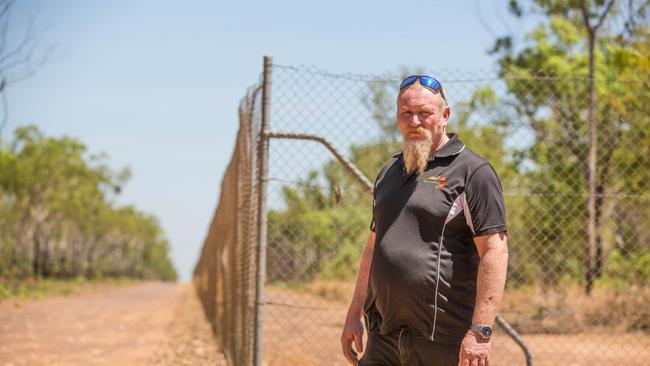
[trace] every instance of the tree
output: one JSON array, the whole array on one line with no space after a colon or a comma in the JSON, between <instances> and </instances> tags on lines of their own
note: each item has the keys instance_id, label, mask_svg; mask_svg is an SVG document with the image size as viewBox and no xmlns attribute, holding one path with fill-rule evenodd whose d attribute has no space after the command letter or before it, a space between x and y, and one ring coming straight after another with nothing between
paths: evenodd
<instances>
[{"instance_id":1,"label":"tree","mask_svg":"<svg viewBox=\"0 0 650 366\"><path fill-rule=\"evenodd\" d=\"M114 207L113 198L130 177L128 169L115 172L108 168L102 155L89 155L84 144L70 137L53 138L47 137L33 125L16 129L14 139L7 146L0 147L0 277L21 278L30 276L55 277L84 277L124 276L173 280L177 276L168 256L169 246L156 219L131 207Z\"/></svg>"},{"instance_id":2,"label":"tree","mask_svg":"<svg viewBox=\"0 0 650 366\"><path fill-rule=\"evenodd\" d=\"M642 46L648 42L648 28L645 21L649 1L579 0L568 1L541 0L533 2L532 11L546 15L549 21L540 25L530 34L530 43L515 54L510 36L498 40L492 52L499 55L500 75L506 80L519 115L528 120L536 132L536 142L527 153L527 158L535 162L540 171L563 172L555 177L564 183L555 182L554 189L582 192L586 186L587 204L578 203L577 215L584 209L588 214L586 229L573 229L589 239L585 242L585 291L590 294L595 279L601 275L604 262L604 230L600 228L607 195L620 189L610 178L618 163L625 164L615 159L621 148L621 144L633 139L632 135L644 134L648 131L643 121L647 119L637 109L625 107L637 105L648 96L639 92L650 75L639 66L649 56ZM557 229L549 225L543 236L550 239L553 248L560 237ZM525 13L517 1L510 1L512 14L519 17ZM532 85L533 79L541 75L548 78L548 82ZM623 30L616 30L616 21L623 21ZM605 144L599 144L599 135L606 137ZM576 188L575 179L581 179Z\"/></svg>"}]
</instances>

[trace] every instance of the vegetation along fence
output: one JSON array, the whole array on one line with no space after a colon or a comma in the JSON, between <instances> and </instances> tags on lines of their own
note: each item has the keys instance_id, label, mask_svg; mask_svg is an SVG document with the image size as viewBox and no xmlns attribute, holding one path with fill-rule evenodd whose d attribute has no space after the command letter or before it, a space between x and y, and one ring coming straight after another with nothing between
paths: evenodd
<instances>
[{"instance_id":1,"label":"vegetation along fence","mask_svg":"<svg viewBox=\"0 0 650 366\"><path fill-rule=\"evenodd\" d=\"M491 364L580 365L640 365L650 361L650 198L648 183L650 179L650 66L604 54L598 60L592 89L586 68L569 58L544 60L533 53L524 53L521 59L502 62L498 73L437 70L430 72L441 80L453 110L449 128L468 146L489 160L501 178L506 201L510 252L507 287L500 314L521 336L530 353L528 361L521 347L500 326L496 331ZM261 82L250 89L240 104L240 128L233 156L222 183L220 200L193 277L206 311L231 365L344 365L339 341L371 215L371 198L364 179L372 182L382 164L400 148L400 136L395 124L395 99L400 78L414 70L393 76L334 74L311 68L276 65L267 57Z\"/></svg>"},{"instance_id":2,"label":"vegetation along fence","mask_svg":"<svg viewBox=\"0 0 650 366\"><path fill-rule=\"evenodd\" d=\"M12 137L5 140L0 135L0 299L12 292L20 289L23 280L30 278L89 278L122 277L169 280L176 280L177 275L169 256L169 244L157 219L131 206L117 206L115 199L130 176L128 168L113 172L102 155L91 155L82 141L69 137L48 137L34 125L17 127Z\"/></svg>"}]
</instances>

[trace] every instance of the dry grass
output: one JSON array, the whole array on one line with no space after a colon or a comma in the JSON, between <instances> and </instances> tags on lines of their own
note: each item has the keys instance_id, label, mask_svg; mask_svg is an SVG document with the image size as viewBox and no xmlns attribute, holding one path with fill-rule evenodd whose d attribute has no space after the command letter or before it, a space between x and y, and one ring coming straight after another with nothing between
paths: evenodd
<instances>
[{"instance_id":1,"label":"dry grass","mask_svg":"<svg viewBox=\"0 0 650 366\"><path fill-rule=\"evenodd\" d=\"M610 331L622 332L635 331L650 332L650 313L648 306L650 302L650 288L644 287L635 288L625 291L619 291L607 288L595 288L590 296L586 295L583 289L577 286L547 288L533 287L518 289L510 289L506 292L501 308L501 313L515 328L524 333L553 333L572 334L591 330L595 327L606 328Z\"/></svg>"},{"instance_id":2,"label":"dry grass","mask_svg":"<svg viewBox=\"0 0 650 366\"><path fill-rule=\"evenodd\" d=\"M313 295L331 301L347 304L349 303L353 295L356 283L348 281L331 281L317 280L304 285L298 291Z\"/></svg>"},{"instance_id":3,"label":"dry grass","mask_svg":"<svg viewBox=\"0 0 650 366\"><path fill-rule=\"evenodd\" d=\"M38 278L32 277L21 280L14 280L6 278L0 278L0 301L12 299L41 299L50 296L54 296L58 295L67 296L74 294L79 294L90 291L101 291L110 288L121 287L145 282L141 280L124 278L88 279L81 277L70 279L58 279Z\"/></svg>"},{"instance_id":4,"label":"dry grass","mask_svg":"<svg viewBox=\"0 0 650 366\"><path fill-rule=\"evenodd\" d=\"M595 288L590 296L586 295L582 287L572 285L562 287L544 288L537 286L532 286L514 289L507 289L502 304L500 314L521 333L560 334L574 334L592 330L595 327L617 332L641 331L650 334L650 287L638 287L623 291L605 287ZM298 291L347 305L351 299L354 289L354 283L349 281L329 281L317 280L300 287Z\"/></svg>"},{"instance_id":5,"label":"dry grass","mask_svg":"<svg viewBox=\"0 0 650 366\"><path fill-rule=\"evenodd\" d=\"M524 332L523 337L533 355L535 365L544 366L628 366L645 365L650 358L650 334L642 332L628 332L620 333L601 326L597 329L589 328L579 334L575 328L564 330L565 334L559 334L562 318L570 326L577 323L565 320L572 317L571 311L579 311L581 315L576 317L585 321L594 321L590 317L595 314L601 316L610 314L601 310L606 306L616 306L618 312L618 302L625 303L625 308L633 310L644 297L637 297L642 291L636 290L630 300L628 293L618 293L601 289L593 293L587 305L579 287L566 292L556 291L543 292L536 289L525 289L509 290L504 301L519 312L501 313L509 322L519 321L519 325L533 328ZM302 287L300 291L284 287L267 286L265 295L270 304L265 310L264 342L266 365L339 366L348 365L341 355L339 339L353 287L352 283L319 281ZM491 365L525 365L524 356L519 346L497 327ZM543 319L535 318L536 307L552 308L561 303L570 304L560 311L552 323L545 328L534 329L533 325L542 324ZM324 300L322 296L337 299L337 301ZM555 334L543 334L555 328ZM551 311L543 310L550 318ZM637 309L643 309L647 312L647 305ZM621 310L627 314L628 310Z\"/></svg>"}]
</instances>

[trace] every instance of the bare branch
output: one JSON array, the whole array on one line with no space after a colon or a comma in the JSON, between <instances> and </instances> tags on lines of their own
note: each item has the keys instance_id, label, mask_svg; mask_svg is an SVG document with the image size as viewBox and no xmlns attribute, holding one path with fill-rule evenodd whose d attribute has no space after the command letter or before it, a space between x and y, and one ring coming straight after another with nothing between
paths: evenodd
<instances>
[{"instance_id":1,"label":"bare branch","mask_svg":"<svg viewBox=\"0 0 650 366\"><path fill-rule=\"evenodd\" d=\"M14 1L9 2L5 3L0 12L0 21L2 21L2 27L0 30L0 55L4 52L5 47L7 38L9 20L8 12Z\"/></svg>"},{"instance_id":2,"label":"bare branch","mask_svg":"<svg viewBox=\"0 0 650 366\"><path fill-rule=\"evenodd\" d=\"M603 23L607 15L610 11L615 1L616 0L610 0L606 5L604 12L601 14L597 23L594 28L594 31L596 31Z\"/></svg>"},{"instance_id":3,"label":"bare branch","mask_svg":"<svg viewBox=\"0 0 650 366\"><path fill-rule=\"evenodd\" d=\"M11 1L7 1L2 8L2 10L0 10L0 18L4 16L8 11L11 6L13 6L14 1L13 0Z\"/></svg>"},{"instance_id":4,"label":"bare branch","mask_svg":"<svg viewBox=\"0 0 650 366\"><path fill-rule=\"evenodd\" d=\"M475 0L475 12L480 23L483 27L492 37L496 38L497 36L495 32L493 30L488 24L483 17L481 11L480 6L480 2L477 0Z\"/></svg>"},{"instance_id":5,"label":"bare branch","mask_svg":"<svg viewBox=\"0 0 650 366\"><path fill-rule=\"evenodd\" d=\"M587 0L582 0L580 3L583 20L586 27L589 33L594 35L598 29L603 23L606 17L610 11L616 0L610 0L605 6L603 13L599 16L596 24L592 26L591 21L590 13L588 7Z\"/></svg>"},{"instance_id":6,"label":"bare branch","mask_svg":"<svg viewBox=\"0 0 650 366\"><path fill-rule=\"evenodd\" d=\"M4 67L2 64L6 61L22 53L26 47L35 40L36 36L36 32L34 30L34 19L31 19L27 30L24 37L20 43L20 44L16 46L13 50L8 52L5 54L0 56L0 69L3 69Z\"/></svg>"},{"instance_id":7,"label":"bare branch","mask_svg":"<svg viewBox=\"0 0 650 366\"><path fill-rule=\"evenodd\" d=\"M0 53L1 55L4 51L6 45L8 34L8 20L2 20L2 18L0 18L0 20L2 23L0 30Z\"/></svg>"},{"instance_id":8,"label":"bare branch","mask_svg":"<svg viewBox=\"0 0 650 366\"><path fill-rule=\"evenodd\" d=\"M623 26L628 35L632 35L634 32L635 27L636 29L636 21L634 18L634 0L629 0L627 3L627 7L628 15Z\"/></svg>"},{"instance_id":9,"label":"bare branch","mask_svg":"<svg viewBox=\"0 0 650 366\"><path fill-rule=\"evenodd\" d=\"M6 94L4 91L5 83L3 79L1 82L0 80L0 98L2 102L2 118L0 122L0 136L2 136L6 125L8 120L8 104L6 96Z\"/></svg>"},{"instance_id":10,"label":"bare branch","mask_svg":"<svg viewBox=\"0 0 650 366\"><path fill-rule=\"evenodd\" d=\"M637 2L634 0L628 0L627 3L625 16L622 35L620 42L623 46L632 38L633 38L638 28L639 24L645 24L643 21L646 19L648 6L650 6L650 1L640 1L640 5L636 6Z\"/></svg>"},{"instance_id":11,"label":"bare branch","mask_svg":"<svg viewBox=\"0 0 650 366\"><path fill-rule=\"evenodd\" d=\"M493 1L495 13L497 18L504 27L506 28L507 34L511 34L513 33L508 23L503 17L499 10L501 7L496 4L495 5L495 1Z\"/></svg>"},{"instance_id":12,"label":"bare branch","mask_svg":"<svg viewBox=\"0 0 650 366\"><path fill-rule=\"evenodd\" d=\"M584 23L587 28L587 29L590 34L593 33L593 28L592 30L589 14L589 12L587 8L586 0L582 0L580 4L581 6L581 11Z\"/></svg>"},{"instance_id":13,"label":"bare branch","mask_svg":"<svg viewBox=\"0 0 650 366\"><path fill-rule=\"evenodd\" d=\"M33 62L38 43L37 38L37 33L35 25L36 21L36 15L32 16L29 21L22 38L14 46L9 37L12 8L14 4L14 0L0 0L0 95L2 110L2 116L0 119L0 135L1 137L8 120L8 104L6 96L6 90L9 85L21 81L30 77L35 73ZM46 61L52 51L52 48L40 59L39 66Z\"/></svg>"},{"instance_id":14,"label":"bare branch","mask_svg":"<svg viewBox=\"0 0 650 366\"><path fill-rule=\"evenodd\" d=\"M27 64L29 66L36 45L32 44L29 51L19 57L15 57L10 60L9 59L7 64L0 63L0 70L5 72L15 67Z\"/></svg>"}]
</instances>

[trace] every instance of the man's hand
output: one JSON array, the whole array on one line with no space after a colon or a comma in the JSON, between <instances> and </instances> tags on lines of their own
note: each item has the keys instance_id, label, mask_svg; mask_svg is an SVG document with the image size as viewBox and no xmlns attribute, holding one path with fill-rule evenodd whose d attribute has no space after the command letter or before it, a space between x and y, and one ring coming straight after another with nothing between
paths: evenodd
<instances>
[{"instance_id":1,"label":"man's hand","mask_svg":"<svg viewBox=\"0 0 650 366\"><path fill-rule=\"evenodd\" d=\"M363 339L364 328L361 319L362 310L366 301L368 286L368 280L376 236L375 232L370 231L367 242L362 253L361 262L354 293L347 315L341 338L342 353L351 364L357 365L359 358L358 352L363 352ZM351 347L354 341L356 350Z\"/></svg>"},{"instance_id":2,"label":"man's hand","mask_svg":"<svg viewBox=\"0 0 650 366\"><path fill-rule=\"evenodd\" d=\"M363 335L364 329L362 320L347 317L341 337L341 345L343 354L350 364L357 365L359 360L358 352L363 352ZM354 341L354 348L351 346Z\"/></svg>"},{"instance_id":3,"label":"man's hand","mask_svg":"<svg viewBox=\"0 0 650 366\"><path fill-rule=\"evenodd\" d=\"M461 344L459 356L459 366L489 366L489 357L491 349L491 339L484 339L479 335L471 331L468 331Z\"/></svg>"}]
</instances>

